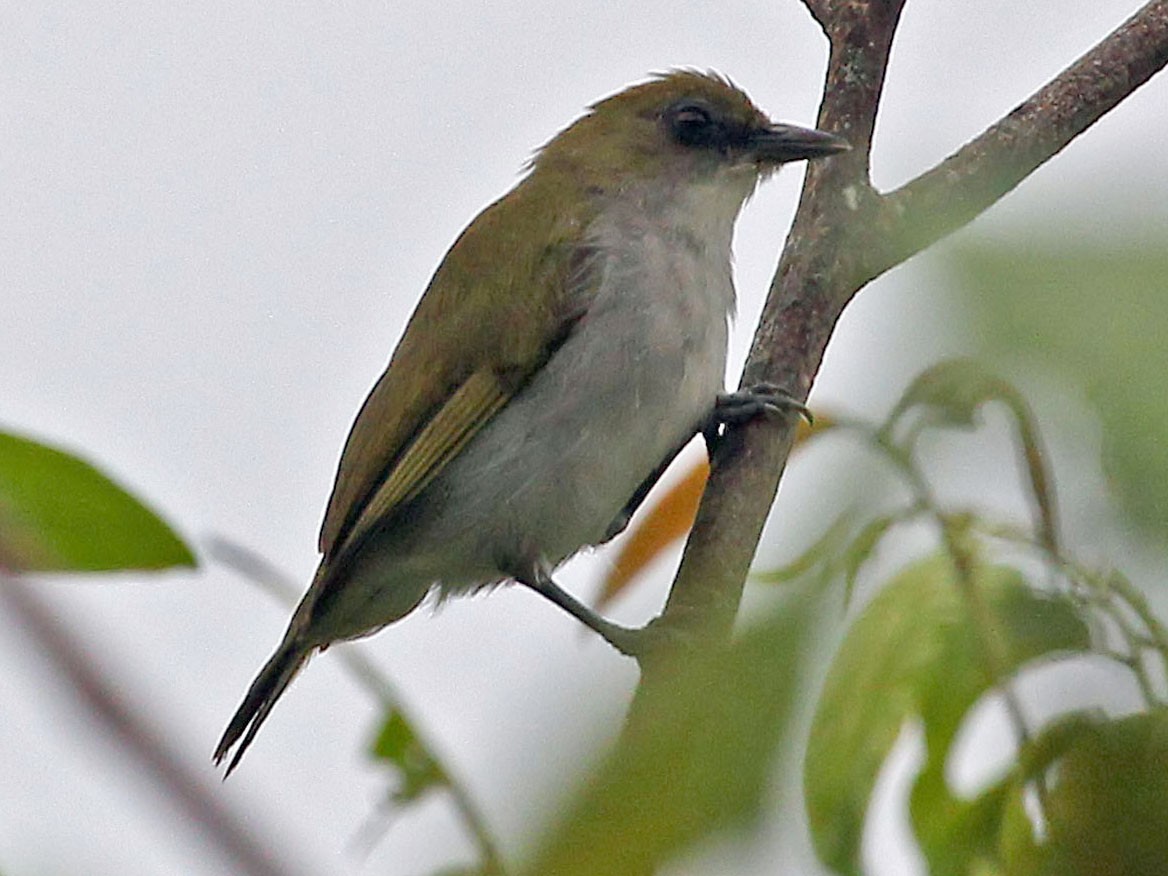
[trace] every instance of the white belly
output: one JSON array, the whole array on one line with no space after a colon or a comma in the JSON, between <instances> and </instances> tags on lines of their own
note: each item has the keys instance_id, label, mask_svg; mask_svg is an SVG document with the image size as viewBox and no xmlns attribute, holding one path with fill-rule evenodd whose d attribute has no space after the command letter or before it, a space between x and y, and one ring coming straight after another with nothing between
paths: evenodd
<instances>
[{"instance_id":1,"label":"white belly","mask_svg":"<svg viewBox=\"0 0 1168 876\"><path fill-rule=\"evenodd\" d=\"M727 253L711 267L703 256L661 239L641 237L634 247L609 259L591 308L548 363L442 473L436 484L447 504L448 525L437 526L451 542L462 542L495 563L539 561L552 568L584 546L597 543L640 484L701 427L723 385L727 342L727 309L733 298ZM446 581L457 589L468 582Z\"/></svg>"},{"instance_id":2,"label":"white belly","mask_svg":"<svg viewBox=\"0 0 1168 876\"><path fill-rule=\"evenodd\" d=\"M433 584L446 594L466 591L542 568L552 569L585 546L599 543L640 485L704 424L723 385L729 316L733 301L728 232L723 246L699 247L689 238L648 232L641 226L609 229L614 240L598 273L598 284L586 312L548 362L385 529L374 533L352 561L348 582L328 620L338 637L369 630L374 605L419 598Z\"/></svg>"}]
</instances>

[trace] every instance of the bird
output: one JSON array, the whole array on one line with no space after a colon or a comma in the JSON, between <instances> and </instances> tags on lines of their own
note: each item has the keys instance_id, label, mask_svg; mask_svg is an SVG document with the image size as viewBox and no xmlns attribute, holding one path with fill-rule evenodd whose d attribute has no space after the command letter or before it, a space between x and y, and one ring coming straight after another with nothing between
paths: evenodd
<instances>
[{"instance_id":1,"label":"bird","mask_svg":"<svg viewBox=\"0 0 1168 876\"><path fill-rule=\"evenodd\" d=\"M553 571L573 554L618 535L672 458L699 432L714 443L720 424L799 406L776 386L723 393L730 317L735 309L731 247L736 218L759 183L787 162L825 158L850 148L844 140L825 131L772 122L739 87L718 73L673 68L598 101L533 154L515 187L480 212L455 240L432 277L386 367L362 405L346 441L319 535L320 563L274 654L256 676L213 754L217 765L235 748L225 775L232 773L280 696L311 655L335 642L370 635L413 611L432 592L440 599L518 581L580 618L625 654L638 656L642 632L603 619L554 583Z\"/></svg>"}]
</instances>

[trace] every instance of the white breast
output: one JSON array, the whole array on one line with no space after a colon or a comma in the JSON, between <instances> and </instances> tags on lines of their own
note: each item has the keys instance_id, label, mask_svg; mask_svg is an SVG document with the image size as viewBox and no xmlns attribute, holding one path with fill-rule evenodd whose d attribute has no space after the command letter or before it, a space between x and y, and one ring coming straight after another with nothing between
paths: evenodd
<instances>
[{"instance_id":1,"label":"white breast","mask_svg":"<svg viewBox=\"0 0 1168 876\"><path fill-rule=\"evenodd\" d=\"M591 274L598 284L585 314L550 360L447 466L416 501L417 525L396 526L392 545L385 545L399 570L407 566L415 576L432 567L447 593L491 582L534 562L554 567L586 545L598 543L641 483L698 430L711 411L724 380L729 316L735 303L729 250L736 210L727 201L693 204L700 192L690 192L688 198L629 199L604 212L588 236L600 260Z\"/></svg>"}]
</instances>

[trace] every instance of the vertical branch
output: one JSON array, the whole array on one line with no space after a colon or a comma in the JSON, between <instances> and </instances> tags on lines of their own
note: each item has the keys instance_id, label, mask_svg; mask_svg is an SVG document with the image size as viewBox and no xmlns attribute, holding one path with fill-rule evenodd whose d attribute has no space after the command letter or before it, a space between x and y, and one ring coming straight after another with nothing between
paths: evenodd
<instances>
[{"instance_id":1,"label":"vertical branch","mask_svg":"<svg viewBox=\"0 0 1168 876\"><path fill-rule=\"evenodd\" d=\"M13 576L0 573L0 601L36 642L39 649L69 683L90 714L106 728L131 754L136 765L190 820L202 833L208 844L234 863L234 871L249 876L281 876L293 872L277 860L277 856L242 827L243 820L228 810L218 796L208 793L199 779L183 764L182 759L141 717L133 713L99 673L72 635L24 583Z\"/></svg>"},{"instance_id":2,"label":"vertical branch","mask_svg":"<svg viewBox=\"0 0 1168 876\"><path fill-rule=\"evenodd\" d=\"M862 3L807 3L831 41L831 52L818 127L849 139L853 151L808 165L802 195L742 378L743 387L764 382L779 385L799 400L806 400L830 334L843 309L860 285L857 279L859 260L848 256L859 226L857 212L878 198L868 179L869 151L889 54L904 0ZM796 423L759 420L726 436L726 449L713 471L665 610L663 623L703 630L725 642L738 609L747 573L794 439ZM650 684L654 669L650 661L644 681Z\"/></svg>"},{"instance_id":3,"label":"vertical branch","mask_svg":"<svg viewBox=\"0 0 1168 876\"><path fill-rule=\"evenodd\" d=\"M976 217L1168 63L1168 0L1151 0L1125 23L1020 106L945 161L889 195L878 193L869 181L869 153L890 50L905 0L802 0L829 38L831 51L818 127L848 138L854 151L809 165L800 202L743 374L742 385L776 383L802 402L807 397L834 327L848 301L870 280ZM664 628L705 636L726 642L741 599L745 579L794 438L794 423L758 420L730 433L714 467L660 624ZM659 682L668 659L646 659L641 689Z\"/></svg>"}]
</instances>

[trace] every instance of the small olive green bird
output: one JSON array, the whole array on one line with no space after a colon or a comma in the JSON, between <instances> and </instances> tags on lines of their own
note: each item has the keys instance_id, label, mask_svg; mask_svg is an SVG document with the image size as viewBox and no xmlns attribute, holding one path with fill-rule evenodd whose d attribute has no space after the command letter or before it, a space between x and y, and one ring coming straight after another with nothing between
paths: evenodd
<instances>
[{"instance_id":1,"label":"small olive green bird","mask_svg":"<svg viewBox=\"0 0 1168 876\"><path fill-rule=\"evenodd\" d=\"M477 216L453 244L432 279L387 367L363 405L348 436L320 534L321 563L277 650L253 682L214 753L218 764L238 742L229 775L295 674L318 648L375 632L411 612L434 589L442 598L514 581L527 585L578 617L628 655L639 651L638 633L603 620L555 585L551 572L585 546L602 543L619 532L671 459L699 431L714 439L720 424L793 405L772 387L722 395L729 319L735 306L730 252L735 219L758 183L783 163L832 155L848 148L844 140L816 130L772 123L742 92L720 76L674 70L602 100L538 151L521 182Z\"/></svg>"}]
</instances>

